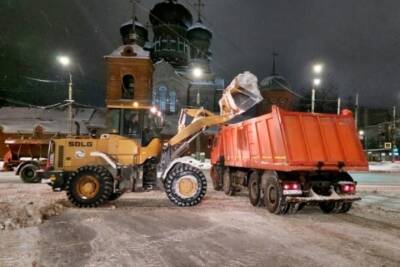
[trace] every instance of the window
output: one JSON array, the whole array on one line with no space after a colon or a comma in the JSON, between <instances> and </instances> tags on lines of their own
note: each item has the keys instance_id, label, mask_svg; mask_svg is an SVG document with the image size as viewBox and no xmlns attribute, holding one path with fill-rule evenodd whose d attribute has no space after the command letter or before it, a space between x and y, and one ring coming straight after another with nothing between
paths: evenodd
<instances>
[{"instance_id":1,"label":"window","mask_svg":"<svg viewBox=\"0 0 400 267\"><path fill-rule=\"evenodd\" d=\"M135 81L133 76L129 74L123 76L122 81L121 92L122 90L122 99L133 99L134 97L134 85Z\"/></svg>"},{"instance_id":2,"label":"window","mask_svg":"<svg viewBox=\"0 0 400 267\"><path fill-rule=\"evenodd\" d=\"M152 104L159 107L160 110L165 113L176 113L177 109L176 104L177 106L177 96L175 91L171 91L165 86L161 86L153 90L152 99Z\"/></svg>"},{"instance_id":3,"label":"window","mask_svg":"<svg viewBox=\"0 0 400 267\"><path fill-rule=\"evenodd\" d=\"M169 94L169 112L172 113L176 113L176 92L174 91L170 91Z\"/></svg>"},{"instance_id":4,"label":"window","mask_svg":"<svg viewBox=\"0 0 400 267\"><path fill-rule=\"evenodd\" d=\"M166 111L167 105L167 88L165 86L161 86L159 89L159 106L161 111L164 112Z\"/></svg>"}]
</instances>

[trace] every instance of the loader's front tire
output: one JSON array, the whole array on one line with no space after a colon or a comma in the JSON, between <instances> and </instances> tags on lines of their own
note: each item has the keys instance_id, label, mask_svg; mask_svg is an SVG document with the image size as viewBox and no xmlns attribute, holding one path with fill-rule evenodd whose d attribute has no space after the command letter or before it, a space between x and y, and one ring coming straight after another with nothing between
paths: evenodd
<instances>
[{"instance_id":1,"label":"loader's front tire","mask_svg":"<svg viewBox=\"0 0 400 267\"><path fill-rule=\"evenodd\" d=\"M166 193L168 198L172 202L176 205L181 207L190 206L194 206L200 203L204 197L206 193L207 187L207 183L206 178L202 172L198 169L191 166L187 164L179 164L170 171L165 179L164 184Z\"/></svg>"},{"instance_id":2,"label":"loader's front tire","mask_svg":"<svg viewBox=\"0 0 400 267\"><path fill-rule=\"evenodd\" d=\"M101 205L110 200L113 193L113 179L111 175L106 168L99 166L83 166L73 173L71 175L67 181L66 189L68 198L71 203L78 207L83 208L88 208L97 207Z\"/></svg>"}]
</instances>

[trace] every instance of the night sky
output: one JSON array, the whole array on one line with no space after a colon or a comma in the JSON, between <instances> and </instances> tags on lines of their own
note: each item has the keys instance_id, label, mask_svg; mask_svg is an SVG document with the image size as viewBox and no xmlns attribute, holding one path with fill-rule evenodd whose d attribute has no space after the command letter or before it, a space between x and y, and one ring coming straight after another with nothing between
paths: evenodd
<instances>
[{"instance_id":1,"label":"night sky","mask_svg":"<svg viewBox=\"0 0 400 267\"><path fill-rule=\"evenodd\" d=\"M213 49L214 57L214 69L217 75L229 81L238 73L247 70L252 71L261 79L271 74L272 51L279 52L278 71L291 82L293 89L298 92L305 88L309 88L312 77L311 64L316 61L324 62L326 68L322 80L336 86L343 97L360 92L360 104L372 106L391 106L400 101L400 0L281 0L277 1L263 0L204 0L206 6L204 10L205 23L214 33ZM78 79L84 80L91 85L80 89L81 102L101 103L104 89L105 73L104 56L120 45L119 26L131 18L131 6L128 0L109 0L105 1L93 0L0 0L0 55L8 55L10 47L15 49L25 62L19 71L45 79L56 79L61 71L55 62L56 55L62 53L70 54L76 63L74 71ZM148 22L148 11L159 1L151 0L142 0L138 10L138 16L141 22ZM195 0L180 0L179 2L191 9L195 19L196 14L189 2L193 5ZM0 96L5 79L0 72ZM8 64L1 56L0 67ZM35 64L36 58L40 58L40 64Z\"/></svg>"}]
</instances>

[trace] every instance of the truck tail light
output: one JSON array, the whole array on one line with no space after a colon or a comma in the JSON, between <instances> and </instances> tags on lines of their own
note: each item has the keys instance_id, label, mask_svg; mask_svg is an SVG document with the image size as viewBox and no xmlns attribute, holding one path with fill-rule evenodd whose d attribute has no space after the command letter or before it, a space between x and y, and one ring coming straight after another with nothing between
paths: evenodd
<instances>
[{"instance_id":1,"label":"truck tail light","mask_svg":"<svg viewBox=\"0 0 400 267\"><path fill-rule=\"evenodd\" d=\"M346 182L344 183L340 183L340 189L341 193L350 194L354 194L356 191L356 187L355 183L350 182Z\"/></svg>"},{"instance_id":2,"label":"truck tail light","mask_svg":"<svg viewBox=\"0 0 400 267\"><path fill-rule=\"evenodd\" d=\"M283 182L282 186L283 188L283 194L286 195L301 195L302 193L301 185L297 182Z\"/></svg>"}]
</instances>

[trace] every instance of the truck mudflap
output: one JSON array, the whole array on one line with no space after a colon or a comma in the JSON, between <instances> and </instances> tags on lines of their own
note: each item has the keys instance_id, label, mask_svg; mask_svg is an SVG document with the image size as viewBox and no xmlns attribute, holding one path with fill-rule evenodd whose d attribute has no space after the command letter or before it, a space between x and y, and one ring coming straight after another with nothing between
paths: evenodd
<instances>
[{"instance_id":1,"label":"truck mudflap","mask_svg":"<svg viewBox=\"0 0 400 267\"><path fill-rule=\"evenodd\" d=\"M358 196L353 194L337 194L333 189L330 196L326 196L320 195L316 193L311 189L310 190L309 196L305 197L299 196L286 196L286 202L291 203L316 203L333 201L334 202L352 202L361 200L361 197Z\"/></svg>"}]
</instances>

